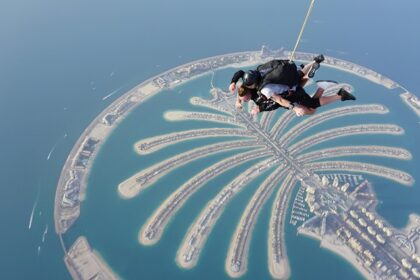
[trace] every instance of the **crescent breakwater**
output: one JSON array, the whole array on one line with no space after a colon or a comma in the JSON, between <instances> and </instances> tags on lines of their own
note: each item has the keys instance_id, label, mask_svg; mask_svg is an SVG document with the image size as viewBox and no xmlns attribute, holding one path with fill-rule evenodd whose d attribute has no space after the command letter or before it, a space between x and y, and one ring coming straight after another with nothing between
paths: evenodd
<instances>
[{"instance_id":1,"label":"crescent breakwater","mask_svg":"<svg viewBox=\"0 0 420 280\"><path fill-rule=\"evenodd\" d=\"M290 52L283 50L269 51L263 47L261 51L243 52L211 57L191 62L169 70L145 81L117 99L95 118L81 135L73 147L63 167L57 186L54 210L55 232L60 235L65 234L80 215L80 206L84 199L87 186L87 179L94 160L103 143L115 127L135 108L165 88L171 88L207 74L212 71L228 67L248 67L275 58L287 58ZM398 84L374 71L350 62L330 57L326 57L324 64L343 70L370 80L391 89L399 87ZM402 130L395 126L379 124L365 127L354 127L353 130L343 131L347 133L352 133L356 131L360 133L368 133L401 134ZM203 113L189 114L181 113L167 115L170 120L197 119L211 119L222 122L230 121L232 125L237 125L236 120L228 118L218 118L212 115ZM309 61L315 56L311 53L295 53L296 60ZM342 131L333 131L328 135L322 136L326 139L337 137ZM413 184L413 179L408 174L404 174L404 184ZM344 164L337 162L335 166L327 166L332 170L339 169ZM277 135L284 128L280 123L275 130ZM188 267L182 259L178 254L178 261L183 267ZM162 138L149 138L154 139L159 148L162 143L158 143ZM169 136L168 141L175 143L178 139ZM215 135L225 135L221 128ZM308 169L323 168L313 164ZM298 166L293 162L289 160L287 164L291 163L294 169ZM294 155L287 154L287 159L293 159ZM192 103L200 103L199 99L193 99ZM182 255L188 259L188 254L186 250ZM137 151L143 150L141 146L136 145ZM244 137L245 135L238 131L237 136ZM182 246L179 253L188 249ZM375 175L380 174L381 170L375 170ZM373 110L381 111L383 109L375 107ZM203 137L208 137L207 132L203 132ZM78 270L77 266L68 269ZM196 139L198 135L189 135ZM398 152L386 151L390 154ZM264 121L269 122L270 118ZM309 141L307 145L312 145ZM188 137L188 133L184 135Z\"/></svg>"}]
</instances>

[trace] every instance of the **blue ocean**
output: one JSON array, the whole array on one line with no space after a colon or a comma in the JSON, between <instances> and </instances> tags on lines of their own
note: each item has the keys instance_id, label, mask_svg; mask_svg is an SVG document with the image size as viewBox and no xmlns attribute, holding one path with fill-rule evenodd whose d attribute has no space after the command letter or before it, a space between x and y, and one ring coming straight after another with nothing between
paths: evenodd
<instances>
[{"instance_id":1,"label":"blue ocean","mask_svg":"<svg viewBox=\"0 0 420 280\"><path fill-rule=\"evenodd\" d=\"M71 279L63 262L64 254L54 228L53 214L55 190L62 167L79 136L91 121L114 100L141 82L164 71L193 60L227 53L260 49L263 43L274 49L281 48L292 49L310 1L215 1L202 3L191 1L116 2L84 1L59 2L58 1L3 1L0 11L0 128L2 132L0 160L1 204L0 279ZM163 113L168 110L198 110L187 101L192 96L209 98L209 75L174 89L165 91L140 106L114 131L97 156L90 178L86 201L82 205L80 218L63 239L69 247L79 235L87 235L90 244L123 279L223 279L228 277L224 270L225 259L231 237L246 205L261 181L255 181L235 197L213 229L196 268L186 271L175 264L175 255L187 229L207 202L244 167L239 167L214 180L194 195L171 222L161 241L154 246L144 247L137 242L138 231L148 217L167 196L187 178L235 151L198 160L196 169L187 166L177 169L184 177L166 176L159 181L159 189L151 188L132 200L122 200L115 191L118 183L140 169L189 148L187 143L177 144L160 153L147 155L147 163L133 151L133 143L140 139L187 128L199 128L208 124L178 122L174 124L163 121ZM357 0L352 2L332 1L316 2L298 50L306 52L319 53L358 63L389 77L411 92L420 97L420 89L416 75L416 64L420 59L420 38L411 31L420 21L416 14L420 7L417 0L405 0L395 3L373 3ZM392 111L384 116L368 116L371 121L397 124L405 129L405 136L387 138L387 144L408 149L413 155L413 162L397 162L399 168L411 174L418 181L416 167L420 153L414 139L418 138L419 119L398 97L399 91L389 91L348 74L324 67L317 74L352 83L360 103L378 103L386 105ZM296 234L296 228L289 225L286 229L287 246L293 279L362 279L361 275L343 259L319 247L319 242ZM405 227L410 212L420 213L420 206L416 199L420 191L417 183L410 189L390 181L371 177L379 200L378 213L396 227ZM268 201L261 212L252 237L248 270L243 279L270 278L267 266L267 229L274 195ZM215 86L227 88L233 68L216 73ZM361 121L361 116L341 121L346 125ZM362 142L374 143L380 140L377 136L367 136ZM340 139L336 144L344 144L349 140ZM378 165L381 159L368 159ZM147 116L156 122L145 122ZM316 129L331 128L326 124Z\"/></svg>"}]
</instances>

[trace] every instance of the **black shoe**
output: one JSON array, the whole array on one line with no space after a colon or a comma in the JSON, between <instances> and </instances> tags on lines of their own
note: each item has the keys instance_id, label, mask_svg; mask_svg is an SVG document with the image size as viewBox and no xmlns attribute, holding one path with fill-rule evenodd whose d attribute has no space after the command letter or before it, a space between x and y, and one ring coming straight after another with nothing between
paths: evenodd
<instances>
[{"instance_id":1,"label":"black shoe","mask_svg":"<svg viewBox=\"0 0 420 280\"><path fill-rule=\"evenodd\" d=\"M318 63L319 63L323 62L325 58L324 57L322 54L317 55L319 56L314 57L314 59L313 60Z\"/></svg>"},{"instance_id":2,"label":"black shoe","mask_svg":"<svg viewBox=\"0 0 420 280\"><path fill-rule=\"evenodd\" d=\"M313 78L315 74L316 70L320 68L320 64L316 62L312 65L312 66L308 74L309 79L310 78Z\"/></svg>"},{"instance_id":3,"label":"black shoe","mask_svg":"<svg viewBox=\"0 0 420 280\"><path fill-rule=\"evenodd\" d=\"M351 94L343 88L341 88L337 94L337 95L341 96L341 101L352 100L356 100L356 97Z\"/></svg>"}]
</instances>

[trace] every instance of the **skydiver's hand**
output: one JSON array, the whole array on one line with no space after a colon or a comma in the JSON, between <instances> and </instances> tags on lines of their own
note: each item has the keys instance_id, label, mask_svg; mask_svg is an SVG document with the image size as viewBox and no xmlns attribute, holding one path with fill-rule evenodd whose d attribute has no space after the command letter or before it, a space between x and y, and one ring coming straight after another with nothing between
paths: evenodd
<instances>
[{"instance_id":1,"label":"skydiver's hand","mask_svg":"<svg viewBox=\"0 0 420 280\"><path fill-rule=\"evenodd\" d=\"M261 111L260 110L258 106L254 107L253 107L251 111L251 115L254 116L259 115L257 114Z\"/></svg>"},{"instance_id":2,"label":"skydiver's hand","mask_svg":"<svg viewBox=\"0 0 420 280\"><path fill-rule=\"evenodd\" d=\"M293 107L293 111L297 116L301 116L305 115L305 110L302 106L298 105L295 105L294 109Z\"/></svg>"},{"instance_id":3,"label":"skydiver's hand","mask_svg":"<svg viewBox=\"0 0 420 280\"><path fill-rule=\"evenodd\" d=\"M229 87L229 91L233 93L236 89L236 83L231 83Z\"/></svg>"},{"instance_id":4,"label":"skydiver's hand","mask_svg":"<svg viewBox=\"0 0 420 280\"><path fill-rule=\"evenodd\" d=\"M243 106L241 102L237 101L236 100L235 106L238 110L242 110L243 108Z\"/></svg>"}]
</instances>

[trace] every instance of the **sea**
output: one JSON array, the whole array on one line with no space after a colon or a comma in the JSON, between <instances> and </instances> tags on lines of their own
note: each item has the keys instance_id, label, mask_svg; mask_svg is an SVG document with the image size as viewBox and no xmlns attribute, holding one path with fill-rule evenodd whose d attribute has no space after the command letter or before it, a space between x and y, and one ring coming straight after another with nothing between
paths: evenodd
<instances>
[{"instance_id":1,"label":"sea","mask_svg":"<svg viewBox=\"0 0 420 280\"><path fill-rule=\"evenodd\" d=\"M310 1L205 1L106 1L18 1L3 1L0 11L0 177L2 192L0 199L0 249L0 279L71 279L63 260L64 254L54 228L53 214L55 190L61 169L71 149L87 125L114 100L141 82L166 70L197 59L228 53L260 49L263 44L275 49L280 48L292 49ZM186 177L166 176L159 181L159 188L151 188L132 200L122 200L115 189L118 183L143 167L190 148L187 143L181 143L147 157L147 163L133 151L133 143L139 139L188 128L199 128L210 124L183 122L172 123L163 121L163 112L170 110L198 110L187 101L192 96L209 98L209 75L171 90L164 91L136 109L113 133L103 146L94 163L80 219L64 237L65 246L70 246L79 235L86 235L90 244L122 279L227 279L224 264L230 239L243 210L258 185L258 180L242 191L231 203L214 228L196 267L191 270L180 269L174 261L177 249L190 225L207 201L243 167L231 170L192 197L170 224L161 241L150 247L144 247L137 242L138 230L155 209L184 179L234 152L201 159L196 167L189 165L178 169ZM404 0L397 3L355 0L316 2L299 46L298 51L321 53L363 65L389 77L411 92L420 97L420 89L416 75L420 37L415 36L415 27L420 25L420 19L416 16L420 3L415 0ZM388 137L385 144L406 148L414 155L411 162L398 162L397 167L411 174L418 181L416 168L420 154L415 141L419 134L420 119L398 98L399 91L390 91L345 73L323 67L318 74L351 82L360 103L382 103L392 110L385 116L369 116L369 120L398 124L406 130L405 136ZM286 226L287 247L291 266L291 279L362 279L361 275L345 260L319 247L319 241L296 235L296 227ZM420 213L418 182L408 189L391 181L372 177L379 201L378 212L395 227L405 227L410 213ZM262 210L252 237L248 270L243 279L270 279L267 264L267 230L273 199L273 195ZM227 69L216 73L215 84L219 87L227 87L234 69ZM367 136L362 140L374 144L383 140L377 136ZM369 158L369 162L391 166L392 162ZM356 117L342 122L348 124L362 120ZM344 144L346 140L338 140L337 144Z\"/></svg>"}]
</instances>

